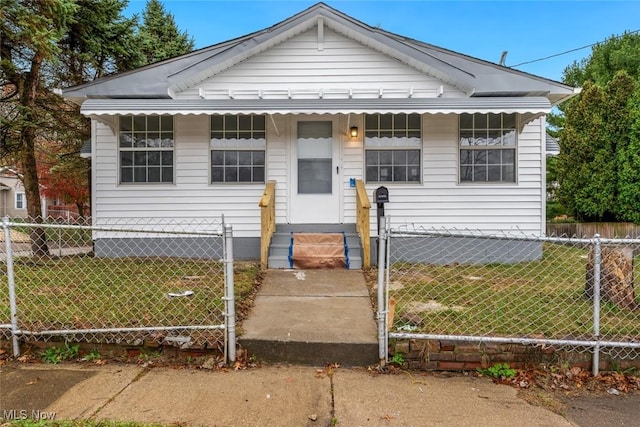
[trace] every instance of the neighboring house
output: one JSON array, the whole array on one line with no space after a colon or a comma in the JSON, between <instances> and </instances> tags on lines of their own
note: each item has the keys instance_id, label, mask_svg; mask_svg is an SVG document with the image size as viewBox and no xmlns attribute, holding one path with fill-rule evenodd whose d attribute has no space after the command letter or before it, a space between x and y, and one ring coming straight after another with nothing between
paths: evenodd
<instances>
[{"instance_id":1,"label":"neighboring house","mask_svg":"<svg viewBox=\"0 0 640 427\"><path fill-rule=\"evenodd\" d=\"M559 155L560 149L558 139L546 133L546 157L554 157ZM547 202L556 202L556 194L560 184L556 181L552 181L547 187Z\"/></svg>"},{"instance_id":2,"label":"neighboring house","mask_svg":"<svg viewBox=\"0 0 640 427\"><path fill-rule=\"evenodd\" d=\"M356 182L363 180L370 200L375 189L384 184L390 191L386 211L394 226L470 229L491 233L510 230L537 235L545 233L545 116L552 107L576 94L572 87L381 30L319 3L269 28L172 59L63 90L63 95L81 105L81 112L92 119L92 216L96 225L122 218L193 219L223 217L233 225L236 258L260 258L261 212L258 204L268 182L275 181L275 216L277 225L357 223ZM370 222L371 237L377 234L374 202ZM98 256L102 246L96 242Z\"/></svg>"},{"instance_id":3,"label":"neighboring house","mask_svg":"<svg viewBox=\"0 0 640 427\"><path fill-rule=\"evenodd\" d=\"M0 216L12 218L25 218L28 216L27 209L27 202L24 188L17 172L11 168L5 167L0 167ZM46 214L46 199L42 198L42 203Z\"/></svg>"},{"instance_id":4,"label":"neighboring house","mask_svg":"<svg viewBox=\"0 0 640 427\"><path fill-rule=\"evenodd\" d=\"M546 136L546 155L549 156L555 156L559 155L560 151L559 142L558 144L558 139L552 136L547 133Z\"/></svg>"}]
</instances>

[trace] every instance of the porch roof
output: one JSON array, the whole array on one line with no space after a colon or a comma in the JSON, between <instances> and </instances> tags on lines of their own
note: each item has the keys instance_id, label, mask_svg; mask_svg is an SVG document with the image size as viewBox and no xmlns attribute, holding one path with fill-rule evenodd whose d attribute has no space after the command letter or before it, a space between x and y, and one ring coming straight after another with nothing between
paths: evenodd
<instances>
[{"instance_id":1,"label":"porch roof","mask_svg":"<svg viewBox=\"0 0 640 427\"><path fill-rule=\"evenodd\" d=\"M348 114L401 113L440 114L480 113L514 113L547 114L551 108L551 102L545 97L476 97L472 98L419 98L397 99L391 98L357 99L263 99L256 100L234 99L211 100L141 99L88 99L82 104L81 113L88 116L141 115L158 115L162 114L181 115L244 114Z\"/></svg>"}]
</instances>

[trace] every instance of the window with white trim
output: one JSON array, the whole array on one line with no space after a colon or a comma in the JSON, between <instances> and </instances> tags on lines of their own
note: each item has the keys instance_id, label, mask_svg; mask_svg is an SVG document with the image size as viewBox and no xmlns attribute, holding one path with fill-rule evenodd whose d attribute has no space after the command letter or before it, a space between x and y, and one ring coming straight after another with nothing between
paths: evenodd
<instances>
[{"instance_id":1,"label":"window with white trim","mask_svg":"<svg viewBox=\"0 0 640 427\"><path fill-rule=\"evenodd\" d=\"M26 197L25 193L15 193L15 209L17 209L21 210L26 209Z\"/></svg>"},{"instance_id":2,"label":"window with white trim","mask_svg":"<svg viewBox=\"0 0 640 427\"><path fill-rule=\"evenodd\" d=\"M212 115L210 120L211 174L211 183L265 183L266 120L264 115Z\"/></svg>"},{"instance_id":3,"label":"window with white trim","mask_svg":"<svg viewBox=\"0 0 640 427\"><path fill-rule=\"evenodd\" d=\"M364 139L365 153L365 177L367 183L383 182L406 183L416 183L421 181L421 153L422 141L421 120L419 114L366 114L365 119Z\"/></svg>"},{"instance_id":4,"label":"window with white trim","mask_svg":"<svg viewBox=\"0 0 640 427\"><path fill-rule=\"evenodd\" d=\"M517 139L516 114L499 113L499 114L464 113L459 116L459 121L460 183L472 182L491 183L516 183L516 155Z\"/></svg>"},{"instance_id":5,"label":"window with white trim","mask_svg":"<svg viewBox=\"0 0 640 427\"><path fill-rule=\"evenodd\" d=\"M119 120L119 149L120 171L120 183L126 184L133 183L174 183L174 123L173 116L167 115L161 116L122 116Z\"/></svg>"}]
</instances>

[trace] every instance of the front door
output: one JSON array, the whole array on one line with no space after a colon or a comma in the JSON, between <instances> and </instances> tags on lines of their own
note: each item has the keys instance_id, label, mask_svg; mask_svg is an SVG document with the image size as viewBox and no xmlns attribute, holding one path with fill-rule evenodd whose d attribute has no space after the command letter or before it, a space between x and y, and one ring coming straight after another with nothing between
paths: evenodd
<instances>
[{"instance_id":1,"label":"front door","mask_svg":"<svg viewBox=\"0 0 640 427\"><path fill-rule=\"evenodd\" d=\"M340 212L340 139L332 116L319 116L311 118L294 118L292 129L293 138L292 145L291 180L291 193L290 222L299 224L320 223L341 223Z\"/></svg>"}]
</instances>

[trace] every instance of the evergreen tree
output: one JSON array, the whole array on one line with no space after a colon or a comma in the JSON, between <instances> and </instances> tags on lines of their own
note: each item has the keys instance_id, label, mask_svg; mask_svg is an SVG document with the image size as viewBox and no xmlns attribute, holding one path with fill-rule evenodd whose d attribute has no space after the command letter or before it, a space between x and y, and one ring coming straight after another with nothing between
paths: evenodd
<instances>
[{"instance_id":1,"label":"evergreen tree","mask_svg":"<svg viewBox=\"0 0 640 427\"><path fill-rule=\"evenodd\" d=\"M626 149L618 151L618 165L619 169L618 174L618 185L619 191L617 203L617 211L621 219L625 221L630 221L640 225L640 84L630 102L629 121L631 123L630 128L628 145Z\"/></svg>"},{"instance_id":2,"label":"evergreen tree","mask_svg":"<svg viewBox=\"0 0 640 427\"><path fill-rule=\"evenodd\" d=\"M17 166L22 175L27 202L28 216L41 223L41 204L38 159L43 157L41 152L52 146L63 156L77 152L88 134L88 121L80 117L78 106L67 103L55 93L57 88L81 83L102 74L135 65L142 57L135 52L129 53L127 43L134 40L134 21L121 18L127 0L3 0L0 18L0 81L1 85L0 152L4 164ZM32 233L32 252L37 255L44 255L48 253L44 230L37 228Z\"/></svg>"},{"instance_id":3,"label":"evergreen tree","mask_svg":"<svg viewBox=\"0 0 640 427\"><path fill-rule=\"evenodd\" d=\"M607 138L599 132L604 125L604 116L605 94L601 88L588 82L583 88L582 94L575 104L575 108L569 110L566 117L567 125L561 134L560 143L561 149L558 158L559 189L558 193L561 203L577 215L579 219L602 219L610 214L610 210L613 206L615 182L610 181L615 169L612 160L608 154L610 150L610 144Z\"/></svg>"},{"instance_id":4,"label":"evergreen tree","mask_svg":"<svg viewBox=\"0 0 640 427\"><path fill-rule=\"evenodd\" d=\"M185 32L181 32L175 23L174 16L166 11L162 3L158 0L148 0L146 7L142 15L143 20L137 35L140 49L146 64L153 63L187 53L194 49L194 40Z\"/></svg>"},{"instance_id":5,"label":"evergreen tree","mask_svg":"<svg viewBox=\"0 0 640 427\"><path fill-rule=\"evenodd\" d=\"M2 83L2 91L3 113L1 126L2 130L0 144L3 152L11 152L20 166L29 216L39 222L43 221L41 215L42 210L36 160L36 143L39 136L39 129L48 125L40 113L39 102L47 91L45 73L47 63L55 60L60 51L59 43L74 17L77 7L72 0L10 0L5 2L0 27L1 38L0 51L0 76ZM47 255L48 249L44 229L36 228L31 232L32 250L35 255Z\"/></svg>"},{"instance_id":6,"label":"evergreen tree","mask_svg":"<svg viewBox=\"0 0 640 427\"><path fill-rule=\"evenodd\" d=\"M127 0L75 0L78 6L74 21L69 25L68 29L60 41L60 60L55 83L64 86L78 85L109 74L129 70L145 64L141 51L137 48L137 42L135 34L137 23L137 17L127 18L123 17L122 13L127 4Z\"/></svg>"},{"instance_id":7,"label":"evergreen tree","mask_svg":"<svg viewBox=\"0 0 640 427\"><path fill-rule=\"evenodd\" d=\"M639 145L634 138L634 130L639 127L640 117L637 112L640 95L640 34L627 33L620 37L613 37L593 47L592 54L582 62L575 62L565 69L563 81L568 84L583 87L582 93L560 106L561 114L549 116L549 123L559 135L560 155L558 159L558 179L560 186L558 193L560 201L576 217L583 220L623 220L639 222L640 218L640 204L637 196L640 185L640 172L636 172L640 156Z\"/></svg>"}]
</instances>

